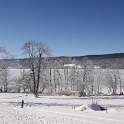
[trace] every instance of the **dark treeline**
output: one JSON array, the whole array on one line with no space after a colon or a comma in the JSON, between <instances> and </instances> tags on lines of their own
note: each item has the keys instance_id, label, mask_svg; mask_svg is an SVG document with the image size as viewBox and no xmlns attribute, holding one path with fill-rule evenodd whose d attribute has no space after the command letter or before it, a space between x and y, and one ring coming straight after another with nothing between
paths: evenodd
<instances>
[{"instance_id":1,"label":"dark treeline","mask_svg":"<svg viewBox=\"0 0 124 124\"><path fill-rule=\"evenodd\" d=\"M76 64L81 65L82 63L83 58L86 57L90 60L91 60L94 65L98 65L99 66L103 69L106 69L112 67L110 66L116 64L116 66L115 67L119 69L124 69L124 53L113 53L115 54L111 54L95 55L79 56L71 56L73 57L66 56L54 57L50 57L48 63L49 61L49 68L53 68L54 67L53 63L55 62L53 61L59 61L60 63L60 68L63 68L63 64L62 61L67 59L68 61L67 60L66 64L74 64L72 63L76 62ZM18 68L18 66L17 61L22 63L24 61L28 61L28 59L12 59L14 60L8 59L4 59L5 64L6 63L10 62L11 64L10 66L14 68Z\"/></svg>"}]
</instances>

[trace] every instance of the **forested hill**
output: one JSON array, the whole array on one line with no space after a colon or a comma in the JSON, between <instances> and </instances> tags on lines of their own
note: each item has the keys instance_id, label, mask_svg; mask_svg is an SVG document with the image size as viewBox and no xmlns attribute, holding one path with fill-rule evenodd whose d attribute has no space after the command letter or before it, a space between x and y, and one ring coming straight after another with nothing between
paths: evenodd
<instances>
[{"instance_id":1,"label":"forested hill","mask_svg":"<svg viewBox=\"0 0 124 124\"><path fill-rule=\"evenodd\" d=\"M97 60L110 59L119 59L120 57L120 59L124 58L124 53L116 53L112 54L107 54L97 55L93 55L79 56L75 56L71 58L76 58L76 60L82 60L82 58L86 57L91 60Z\"/></svg>"},{"instance_id":2,"label":"forested hill","mask_svg":"<svg viewBox=\"0 0 124 124\"><path fill-rule=\"evenodd\" d=\"M74 59L75 59L79 62L81 62L84 57L86 57L92 61L94 65L97 65L101 67L102 68L109 68L113 66L114 66L114 68L124 69L124 53L116 53L112 54L108 54L98 55L94 55L80 56L76 56L71 58Z\"/></svg>"},{"instance_id":3,"label":"forested hill","mask_svg":"<svg viewBox=\"0 0 124 124\"><path fill-rule=\"evenodd\" d=\"M78 56L70 56L72 57L67 56L53 57L49 58L49 63L52 67L53 62L56 60L61 61L60 63L70 64L74 62L72 61L75 60L78 62L76 63L82 65L82 61L84 57L86 57L93 62L94 65L97 65L101 67L102 68L109 68L113 66L113 64L115 68L124 69L124 53L115 53L113 54L108 54L98 55L94 55ZM24 61L24 59L16 59L12 60L6 59L3 61L7 62L11 62L11 67L17 68L18 66L18 64L16 63Z\"/></svg>"}]
</instances>

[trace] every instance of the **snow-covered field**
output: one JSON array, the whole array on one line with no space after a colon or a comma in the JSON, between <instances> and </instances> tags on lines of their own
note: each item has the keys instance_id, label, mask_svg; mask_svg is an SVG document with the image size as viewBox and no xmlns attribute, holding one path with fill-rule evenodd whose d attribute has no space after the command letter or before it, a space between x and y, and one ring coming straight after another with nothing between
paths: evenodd
<instances>
[{"instance_id":1,"label":"snow-covered field","mask_svg":"<svg viewBox=\"0 0 124 124\"><path fill-rule=\"evenodd\" d=\"M67 96L40 96L37 98L32 94L24 94L0 93L0 124L124 124L124 96L102 96L99 100L99 104L104 107L107 108L107 111L99 111L98 106L94 104L92 104L92 100L87 98L88 97ZM24 100L24 108L21 108L21 101Z\"/></svg>"}]
</instances>

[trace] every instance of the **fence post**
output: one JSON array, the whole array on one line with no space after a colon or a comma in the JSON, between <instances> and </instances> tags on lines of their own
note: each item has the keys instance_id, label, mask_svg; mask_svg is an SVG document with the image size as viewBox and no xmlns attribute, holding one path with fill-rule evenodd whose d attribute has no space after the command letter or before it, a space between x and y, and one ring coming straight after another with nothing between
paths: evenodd
<instances>
[{"instance_id":1,"label":"fence post","mask_svg":"<svg viewBox=\"0 0 124 124\"><path fill-rule=\"evenodd\" d=\"M24 100L22 100L21 108L23 108L24 104Z\"/></svg>"}]
</instances>

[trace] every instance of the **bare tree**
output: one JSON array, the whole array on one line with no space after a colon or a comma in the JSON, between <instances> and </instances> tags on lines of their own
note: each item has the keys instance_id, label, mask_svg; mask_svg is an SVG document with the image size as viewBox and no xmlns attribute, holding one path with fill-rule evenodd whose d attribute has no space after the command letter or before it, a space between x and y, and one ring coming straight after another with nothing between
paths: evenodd
<instances>
[{"instance_id":1,"label":"bare tree","mask_svg":"<svg viewBox=\"0 0 124 124\"><path fill-rule=\"evenodd\" d=\"M108 89L108 91L113 93L114 94L115 94L118 88L119 85L120 87L120 94L121 92L121 79L120 74L118 69L107 69L105 75L105 79L106 85Z\"/></svg>"},{"instance_id":2,"label":"bare tree","mask_svg":"<svg viewBox=\"0 0 124 124\"><path fill-rule=\"evenodd\" d=\"M69 79L71 90L74 91L78 90L78 83L79 79L78 81L79 75L79 73L77 68L75 67L71 67L73 68L68 70L70 70L69 73Z\"/></svg>"},{"instance_id":3,"label":"bare tree","mask_svg":"<svg viewBox=\"0 0 124 124\"><path fill-rule=\"evenodd\" d=\"M29 69L30 67L32 77L33 79L34 90L33 91L35 96L38 96L39 86L40 81L41 77L40 77L41 75L40 74L41 72L42 62L45 56L46 57L51 56L51 52L52 52L50 48L45 45L44 43L33 41L28 41L30 42L26 42L22 47L22 50L24 50L24 53L22 54L28 55L29 59L28 64Z\"/></svg>"},{"instance_id":4,"label":"bare tree","mask_svg":"<svg viewBox=\"0 0 124 124\"><path fill-rule=\"evenodd\" d=\"M89 95L92 93L93 93L94 88L93 83L94 82L93 77L93 65L91 60L89 60L86 56L84 59L83 57L83 62L82 67L83 67L82 82L80 88L80 92L82 93L87 92L88 96Z\"/></svg>"},{"instance_id":5,"label":"bare tree","mask_svg":"<svg viewBox=\"0 0 124 124\"><path fill-rule=\"evenodd\" d=\"M114 63L113 63L111 67L112 69L110 70L114 70L112 72L113 76L115 79L113 80L117 81L117 85L119 85L120 91L120 95L122 92L122 80L120 74L120 70L119 72L120 65L116 62ZM117 60L118 60L118 59L117 58Z\"/></svg>"},{"instance_id":6,"label":"bare tree","mask_svg":"<svg viewBox=\"0 0 124 124\"><path fill-rule=\"evenodd\" d=\"M8 68L10 64L10 63L7 62L7 63L4 62L4 58L7 58L11 56L8 52L7 52L5 47L0 47L0 52L2 55L2 59L0 61L0 75L1 85L1 89L3 87L4 88L4 92L7 92L8 78ZM5 55L5 56L4 57L4 55ZM2 89L1 90L2 92Z\"/></svg>"},{"instance_id":7,"label":"bare tree","mask_svg":"<svg viewBox=\"0 0 124 124\"><path fill-rule=\"evenodd\" d=\"M102 88L104 81L103 83L104 79L104 70L103 70L99 68L94 68L96 69L93 69L94 83L94 85L95 91L94 89L94 94L99 95L101 92Z\"/></svg>"},{"instance_id":8,"label":"bare tree","mask_svg":"<svg viewBox=\"0 0 124 124\"><path fill-rule=\"evenodd\" d=\"M117 70L118 78L120 84L119 88L120 86L120 95L122 92L122 81L119 70Z\"/></svg>"},{"instance_id":9,"label":"bare tree","mask_svg":"<svg viewBox=\"0 0 124 124\"><path fill-rule=\"evenodd\" d=\"M58 91L60 91L62 88L61 82L62 80L61 71L59 69L59 64L57 60L55 60L53 65L54 65L53 73L54 87L55 92Z\"/></svg>"},{"instance_id":10,"label":"bare tree","mask_svg":"<svg viewBox=\"0 0 124 124\"><path fill-rule=\"evenodd\" d=\"M1 83L3 84L4 92L7 92L8 86L8 69L5 69L1 71L0 74L0 79L2 82Z\"/></svg>"},{"instance_id":11,"label":"bare tree","mask_svg":"<svg viewBox=\"0 0 124 124\"><path fill-rule=\"evenodd\" d=\"M71 58L69 57L64 57L62 60L63 64L62 64L64 69L64 73L65 83L65 91L68 90L68 82L69 84L68 80L69 82L68 78L69 70L68 69L68 64L72 63L71 62ZM66 64L67 66L65 66Z\"/></svg>"}]
</instances>

